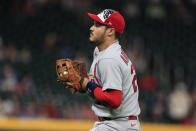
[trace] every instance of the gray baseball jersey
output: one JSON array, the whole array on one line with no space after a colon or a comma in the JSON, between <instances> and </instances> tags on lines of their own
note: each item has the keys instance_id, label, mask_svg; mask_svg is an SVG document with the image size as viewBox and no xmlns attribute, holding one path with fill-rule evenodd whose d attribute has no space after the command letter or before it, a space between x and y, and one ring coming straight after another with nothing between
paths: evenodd
<instances>
[{"instance_id":1,"label":"gray baseball jersey","mask_svg":"<svg viewBox=\"0 0 196 131\"><path fill-rule=\"evenodd\" d=\"M97 47L95 48L94 53L94 57L93 62L90 69L89 76L90 80L95 82L100 86L101 86L103 91L107 90L108 89L113 89L122 91L122 101L121 106L115 109L108 107L105 106L96 102L93 103L92 108L93 111L97 116L102 117L118 118L130 116L137 116L140 114L140 110L138 100L138 89L135 71L133 66L131 62L126 55L119 44L119 42L116 42L111 45L103 51L99 51Z\"/></svg>"}]
</instances>

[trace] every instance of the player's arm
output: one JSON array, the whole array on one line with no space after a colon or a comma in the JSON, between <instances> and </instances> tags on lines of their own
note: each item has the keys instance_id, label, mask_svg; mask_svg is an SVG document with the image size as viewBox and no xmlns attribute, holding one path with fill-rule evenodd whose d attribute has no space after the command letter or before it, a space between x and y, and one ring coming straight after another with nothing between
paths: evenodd
<instances>
[{"instance_id":1,"label":"player's arm","mask_svg":"<svg viewBox=\"0 0 196 131\"><path fill-rule=\"evenodd\" d=\"M101 87L97 85L94 83L90 82L87 84L87 88L90 89L92 94L95 98L96 99L103 104L110 107L115 108L119 107L122 101L122 91L121 93L122 87L122 77L120 69L117 61L113 59L102 59L98 64L97 69L99 73L101 79L99 80L103 83L103 87Z\"/></svg>"},{"instance_id":2,"label":"player's arm","mask_svg":"<svg viewBox=\"0 0 196 131\"><path fill-rule=\"evenodd\" d=\"M112 108L118 108L120 105L122 101L122 92L119 90L113 90L109 89L105 91L102 91L102 88L97 85L96 83L92 82L88 82L87 87L88 90L90 90L91 95L97 100L104 105Z\"/></svg>"}]
</instances>

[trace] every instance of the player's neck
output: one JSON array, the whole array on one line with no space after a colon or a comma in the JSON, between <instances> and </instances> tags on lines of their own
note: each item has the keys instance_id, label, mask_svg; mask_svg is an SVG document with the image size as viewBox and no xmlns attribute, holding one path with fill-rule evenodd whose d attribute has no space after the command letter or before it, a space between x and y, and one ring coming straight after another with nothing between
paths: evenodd
<instances>
[{"instance_id":1,"label":"player's neck","mask_svg":"<svg viewBox=\"0 0 196 131\"><path fill-rule=\"evenodd\" d=\"M104 42L97 46L99 50L99 51L103 51L104 50L114 43L118 41L117 39L109 41L104 41Z\"/></svg>"}]
</instances>

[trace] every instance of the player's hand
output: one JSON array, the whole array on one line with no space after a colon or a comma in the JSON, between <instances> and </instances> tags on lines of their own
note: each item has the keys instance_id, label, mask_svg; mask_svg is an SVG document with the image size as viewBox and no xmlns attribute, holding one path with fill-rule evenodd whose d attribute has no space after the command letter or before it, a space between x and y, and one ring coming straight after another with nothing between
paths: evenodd
<instances>
[{"instance_id":1,"label":"player's hand","mask_svg":"<svg viewBox=\"0 0 196 131\"><path fill-rule=\"evenodd\" d=\"M73 89L72 94L75 94L77 92L77 88L76 90L70 82L65 82L67 83L63 83L67 86L65 88L69 89Z\"/></svg>"},{"instance_id":2,"label":"player's hand","mask_svg":"<svg viewBox=\"0 0 196 131\"><path fill-rule=\"evenodd\" d=\"M86 87L88 82L88 78L87 77L84 77L84 79L82 83L80 83L80 85L77 84L77 85L74 85L73 83L70 82L65 82L63 83L64 84L66 85L66 88L70 89L70 88L73 88L73 91L72 92L74 94L79 91L77 89L82 88L82 90L86 91ZM80 86L80 87L79 87Z\"/></svg>"}]
</instances>

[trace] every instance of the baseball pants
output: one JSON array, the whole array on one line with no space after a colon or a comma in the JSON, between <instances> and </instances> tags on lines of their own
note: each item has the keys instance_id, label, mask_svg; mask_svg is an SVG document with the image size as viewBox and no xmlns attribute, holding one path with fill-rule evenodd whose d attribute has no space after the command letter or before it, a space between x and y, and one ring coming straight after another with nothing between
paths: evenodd
<instances>
[{"instance_id":1,"label":"baseball pants","mask_svg":"<svg viewBox=\"0 0 196 131\"><path fill-rule=\"evenodd\" d=\"M140 123L139 120L108 120L104 121L100 121L96 122L95 121L94 128L90 130L88 131L141 131Z\"/></svg>"}]
</instances>

